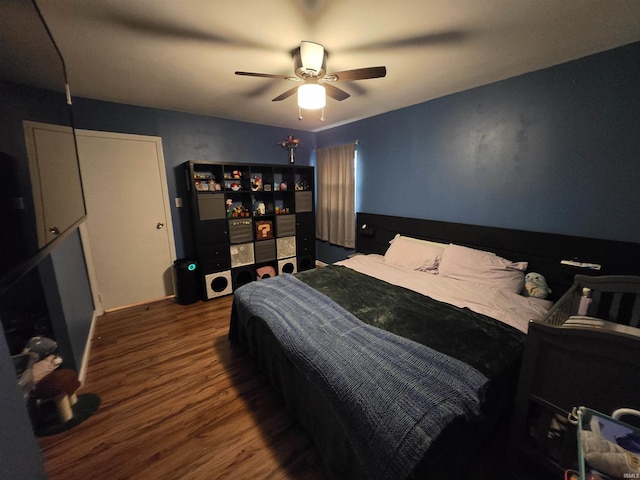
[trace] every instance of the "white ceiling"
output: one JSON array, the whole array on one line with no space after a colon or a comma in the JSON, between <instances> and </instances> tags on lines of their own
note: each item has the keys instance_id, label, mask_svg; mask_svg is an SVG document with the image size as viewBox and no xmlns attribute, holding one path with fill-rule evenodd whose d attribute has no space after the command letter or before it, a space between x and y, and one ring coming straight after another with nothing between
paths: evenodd
<instances>
[{"instance_id":1,"label":"white ceiling","mask_svg":"<svg viewBox=\"0 0 640 480\"><path fill-rule=\"evenodd\" d=\"M122 103L175 110L308 131L318 131L560 63L640 40L640 0L94 0L37 0L65 59L72 95ZM291 52L303 39L323 44L329 55L326 68L329 72L379 65L387 66L387 77L335 84L352 95L341 103L329 98L323 123L318 112L303 111L303 120L299 121L295 95L279 103L271 100L296 84L283 80L235 76L235 70L288 75L294 73ZM46 66L12 60L12 55L28 56L32 46L25 38L30 30L21 15L30 6L28 1L0 0L0 59L15 78L31 77L30 83L55 89Z\"/></svg>"}]
</instances>

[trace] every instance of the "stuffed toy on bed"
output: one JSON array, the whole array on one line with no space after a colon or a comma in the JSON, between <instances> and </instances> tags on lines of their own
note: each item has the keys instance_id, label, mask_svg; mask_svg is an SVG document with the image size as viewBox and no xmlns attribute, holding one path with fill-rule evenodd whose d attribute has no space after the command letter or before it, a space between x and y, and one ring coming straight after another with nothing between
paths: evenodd
<instances>
[{"instance_id":1,"label":"stuffed toy on bed","mask_svg":"<svg viewBox=\"0 0 640 480\"><path fill-rule=\"evenodd\" d=\"M526 292L528 296L538 298L544 299L551 293L551 289L548 286L546 280L543 275L535 272L531 272L525 275L525 283L524 287Z\"/></svg>"}]
</instances>

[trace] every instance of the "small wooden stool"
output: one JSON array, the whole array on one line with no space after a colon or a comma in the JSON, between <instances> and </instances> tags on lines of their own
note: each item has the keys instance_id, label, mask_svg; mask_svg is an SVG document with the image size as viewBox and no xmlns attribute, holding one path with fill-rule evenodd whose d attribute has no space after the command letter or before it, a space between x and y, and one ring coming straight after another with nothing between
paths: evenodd
<instances>
[{"instance_id":1,"label":"small wooden stool","mask_svg":"<svg viewBox=\"0 0 640 480\"><path fill-rule=\"evenodd\" d=\"M72 406L76 403L77 399L75 392L80 385L75 371L68 369L59 369L52 372L44 377L41 381L37 383L34 392L35 398L41 400L54 400L60 421L64 423L70 420L73 416Z\"/></svg>"}]
</instances>

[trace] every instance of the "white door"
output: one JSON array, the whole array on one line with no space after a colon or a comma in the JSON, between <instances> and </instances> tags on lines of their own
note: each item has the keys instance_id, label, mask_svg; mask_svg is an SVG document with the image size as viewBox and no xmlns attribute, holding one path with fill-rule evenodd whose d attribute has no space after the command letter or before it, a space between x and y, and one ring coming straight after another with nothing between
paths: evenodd
<instances>
[{"instance_id":1,"label":"white door","mask_svg":"<svg viewBox=\"0 0 640 480\"><path fill-rule=\"evenodd\" d=\"M76 134L87 213L87 231L88 239L85 243L85 253L98 313L115 308L152 301L171 295L173 291L171 268L175 253L164 162L161 139L157 137L77 130Z\"/></svg>"}]
</instances>

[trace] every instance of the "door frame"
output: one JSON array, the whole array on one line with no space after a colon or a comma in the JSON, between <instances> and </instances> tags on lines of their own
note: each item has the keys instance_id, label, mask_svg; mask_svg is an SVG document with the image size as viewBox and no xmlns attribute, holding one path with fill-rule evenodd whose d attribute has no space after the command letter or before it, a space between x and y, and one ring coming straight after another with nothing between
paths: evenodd
<instances>
[{"instance_id":1,"label":"door frame","mask_svg":"<svg viewBox=\"0 0 640 480\"><path fill-rule=\"evenodd\" d=\"M176 258L175 242L168 186L166 172L166 168L163 151L161 137L135 134L128 134L112 132L77 129L75 131L76 136L84 136L112 138L124 140L131 140L150 141L155 143L157 153L158 169L160 176L160 188L162 193L164 209L166 213L166 221L165 226L167 233L171 258ZM89 229L85 221L80 226L79 230L89 279L91 286L91 291L95 309L97 316L104 314L105 311L100 300L98 284L95 266L93 260L89 236ZM91 213L87 211L87 218ZM149 299L150 302L158 299Z\"/></svg>"}]
</instances>

